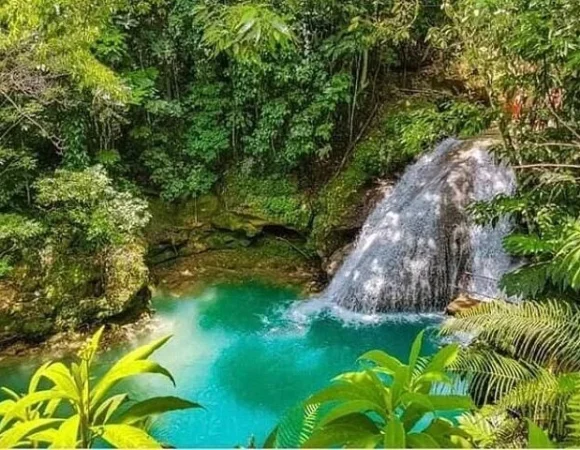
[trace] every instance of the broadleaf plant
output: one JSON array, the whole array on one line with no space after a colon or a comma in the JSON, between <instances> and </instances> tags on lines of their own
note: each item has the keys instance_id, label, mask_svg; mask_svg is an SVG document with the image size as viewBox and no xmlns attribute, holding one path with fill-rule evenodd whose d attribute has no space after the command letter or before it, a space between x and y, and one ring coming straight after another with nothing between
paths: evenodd
<instances>
[{"instance_id":1,"label":"broadleaf plant","mask_svg":"<svg viewBox=\"0 0 580 450\"><path fill-rule=\"evenodd\" d=\"M92 448L100 439L117 448L159 448L163 447L147 431L147 420L156 415L172 411L202 407L197 403L175 397L155 397L131 404L127 394L111 395L113 386L126 378L146 374L157 374L168 378L175 383L169 371L148 358L169 340L170 336L162 338L134 350L122 358L96 381L93 371L94 362L104 328L101 328L79 352L75 361L68 366L60 362L49 362L40 367L31 378L27 393L21 395L6 388L2 390L10 397L0 403L0 448L49 446L55 448ZM63 410L71 412L66 416L60 415L56 410L61 403L69 406ZM50 383L48 389L40 389L41 381Z\"/></svg>"}]
</instances>

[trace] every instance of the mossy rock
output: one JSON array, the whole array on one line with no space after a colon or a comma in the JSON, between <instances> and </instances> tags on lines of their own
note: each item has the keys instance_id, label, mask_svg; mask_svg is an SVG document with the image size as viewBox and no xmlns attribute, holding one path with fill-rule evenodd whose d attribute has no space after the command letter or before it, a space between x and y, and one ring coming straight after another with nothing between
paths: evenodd
<instances>
[{"instance_id":1,"label":"mossy rock","mask_svg":"<svg viewBox=\"0 0 580 450\"><path fill-rule=\"evenodd\" d=\"M19 284L17 280L0 283L0 296L4 297L0 305L0 345L18 339L37 341L57 332L75 329L85 324L104 321L132 310L145 308L148 300L143 294L148 282L148 270L144 263L144 243L135 242L107 249L97 254L60 254L52 248L45 256L44 266L40 265L35 273L29 268L14 271L19 274L26 273L39 281L31 284ZM29 285L42 286L34 291L26 290Z\"/></svg>"},{"instance_id":2,"label":"mossy rock","mask_svg":"<svg viewBox=\"0 0 580 450\"><path fill-rule=\"evenodd\" d=\"M149 211L151 214L151 219L145 231L145 236L149 242L173 241L188 240L190 231L201 228L210 224L212 218L219 214L222 209L219 198L214 195L205 195L197 199L174 203L169 203L159 199L149 199Z\"/></svg>"},{"instance_id":3,"label":"mossy rock","mask_svg":"<svg viewBox=\"0 0 580 450\"><path fill-rule=\"evenodd\" d=\"M247 174L239 172L231 172L225 179L223 187L223 200L228 210L261 220L268 224L277 225L303 232L308 230L312 215L312 209L307 195L301 191L297 180L291 176L282 176Z\"/></svg>"},{"instance_id":4,"label":"mossy rock","mask_svg":"<svg viewBox=\"0 0 580 450\"><path fill-rule=\"evenodd\" d=\"M210 219L212 226L218 229L236 232L240 232L244 234L249 238L253 238L262 232L264 226L269 225L270 223L260 218L231 212L224 212Z\"/></svg>"}]
</instances>

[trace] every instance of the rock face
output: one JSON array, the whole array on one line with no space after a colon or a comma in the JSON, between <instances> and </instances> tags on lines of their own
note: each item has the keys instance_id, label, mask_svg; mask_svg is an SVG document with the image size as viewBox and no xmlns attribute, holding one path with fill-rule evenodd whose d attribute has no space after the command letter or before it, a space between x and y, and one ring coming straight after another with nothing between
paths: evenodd
<instances>
[{"instance_id":1,"label":"rock face","mask_svg":"<svg viewBox=\"0 0 580 450\"><path fill-rule=\"evenodd\" d=\"M367 313L382 312L419 312L442 311L457 292L468 291L490 298L501 294L496 281L513 266L511 259L503 250L502 239L511 229L509 221L501 220L493 227L474 224L466 208L473 201L487 201L497 195L510 195L515 187L513 172L504 166L496 164L487 149L493 141L487 139L467 141L448 139L408 168L391 193L382 200L367 219L353 250L333 279L324 294L330 301L346 308Z\"/></svg>"},{"instance_id":2,"label":"rock face","mask_svg":"<svg viewBox=\"0 0 580 450\"><path fill-rule=\"evenodd\" d=\"M329 277L334 276L341 266L346 258L352 251L354 247L354 242L346 245L332 253L330 257L325 260L323 264L323 269Z\"/></svg>"},{"instance_id":3,"label":"rock face","mask_svg":"<svg viewBox=\"0 0 580 450\"><path fill-rule=\"evenodd\" d=\"M37 266L27 265L18 267L14 276L8 281L0 281L0 348L18 340L42 340L54 333L76 329L84 325L102 322L133 312L140 312L147 308L150 298L150 292L148 286L148 270L144 263L145 246L141 243L131 243L99 254L73 257L54 254L48 248Z\"/></svg>"}]
</instances>

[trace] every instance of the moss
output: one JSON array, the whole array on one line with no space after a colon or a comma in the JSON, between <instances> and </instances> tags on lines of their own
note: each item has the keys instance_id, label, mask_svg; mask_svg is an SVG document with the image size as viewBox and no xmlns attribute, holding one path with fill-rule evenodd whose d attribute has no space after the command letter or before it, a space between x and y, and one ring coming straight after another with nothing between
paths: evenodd
<instances>
[{"instance_id":1,"label":"moss","mask_svg":"<svg viewBox=\"0 0 580 450\"><path fill-rule=\"evenodd\" d=\"M273 176L260 176L237 173L229 173L224 184L223 195L227 209L261 218L265 221L278 224L299 230L304 230L308 227L312 213L307 197L299 188L297 181L291 177Z\"/></svg>"},{"instance_id":2,"label":"moss","mask_svg":"<svg viewBox=\"0 0 580 450\"><path fill-rule=\"evenodd\" d=\"M169 203L162 200L153 198L149 200L149 211L151 215L151 219L145 230L146 239L150 242L159 242L165 240L174 240L180 231L184 231L201 227L211 222L212 218L216 216L223 208L218 197L214 195L205 195L196 200L189 200L184 202L174 203Z\"/></svg>"},{"instance_id":3,"label":"moss","mask_svg":"<svg viewBox=\"0 0 580 450\"><path fill-rule=\"evenodd\" d=\"M0 295L5 295L5 301L0 304L0 316L4 318L0 323L0 343L17 339L39 341L56 332L75 329L82 325L111 318L130 310L144 307L143 297L138 295L148 283L148 270L144 263L145 246L141 243L135 242L120 246L109 248L95 254L83 254L79 252L72 254L60 252L49 245L43 250L41 260L35 265L31 262L18 266L15 275L25 277L21 280L13 278L11 284L0 284Z\"/></svg>"}]
</instances>

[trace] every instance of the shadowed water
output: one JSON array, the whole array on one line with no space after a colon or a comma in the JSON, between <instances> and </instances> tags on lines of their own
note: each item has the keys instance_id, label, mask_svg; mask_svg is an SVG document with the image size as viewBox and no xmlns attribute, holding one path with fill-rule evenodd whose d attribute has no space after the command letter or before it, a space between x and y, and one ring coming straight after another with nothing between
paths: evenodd
<instances>
[{"instance_id":1,"label":"shadowed water","mask_svg":"<svg viewBox=\"0 0 580 450\"><path fill-rule=\"evenodd\" d=\"M174 334L173 339L153 357L174 374L177 385L175 389L166 379L154 376L137 378L118 388L129 392L132 399L155 395L177 395L202 403L206 409L176 412L159 418L153 425L153 434L162 441L177 447L232 447L236 445L247 445L252 435L256 437L256 444L261 445L269 432L286 410L325 385L337 374L356 367L356 358L370 349L381 348L406 361L412 340L420 330L438 324L438 316L358 315L338 308L323 312L317 309L318 302L296 301L297 293L291 290L252 283L238 285L222 285L211 287L196 297L156 299L158 327L157 335ZM23 391L32 368L24 363L0 367L0 383ZM124 345L116 348L101 357L101 368L108 361L112 361L128 348ZM436 344L429 340L425 348L430 353ZM150 335L140 341L149 341L157 336Z\"/></svg>"},{"instance_id":2,"label":"shadowed water","mask_svg":"<svg viewBox=\"0 0 580 450\"><path fill-rule=\"evenodd\" d=\"M488 200L499 194L510 195L514 189L514 176L510 169L495 163L487 150L491 142L484 140L464 142L449 138L408 168L391 193L380 202L367 220L353 250L335 276L324 295L328 301L353 310L369 313L380 311L442 311L458 292L467 292L477 297L488 298L501 295L496 283L513 264L502 248L502 239L510 229L509 222L503 221L494 227L473 225L466 208L473 201Z\"/></svg>"}]
</instances>

